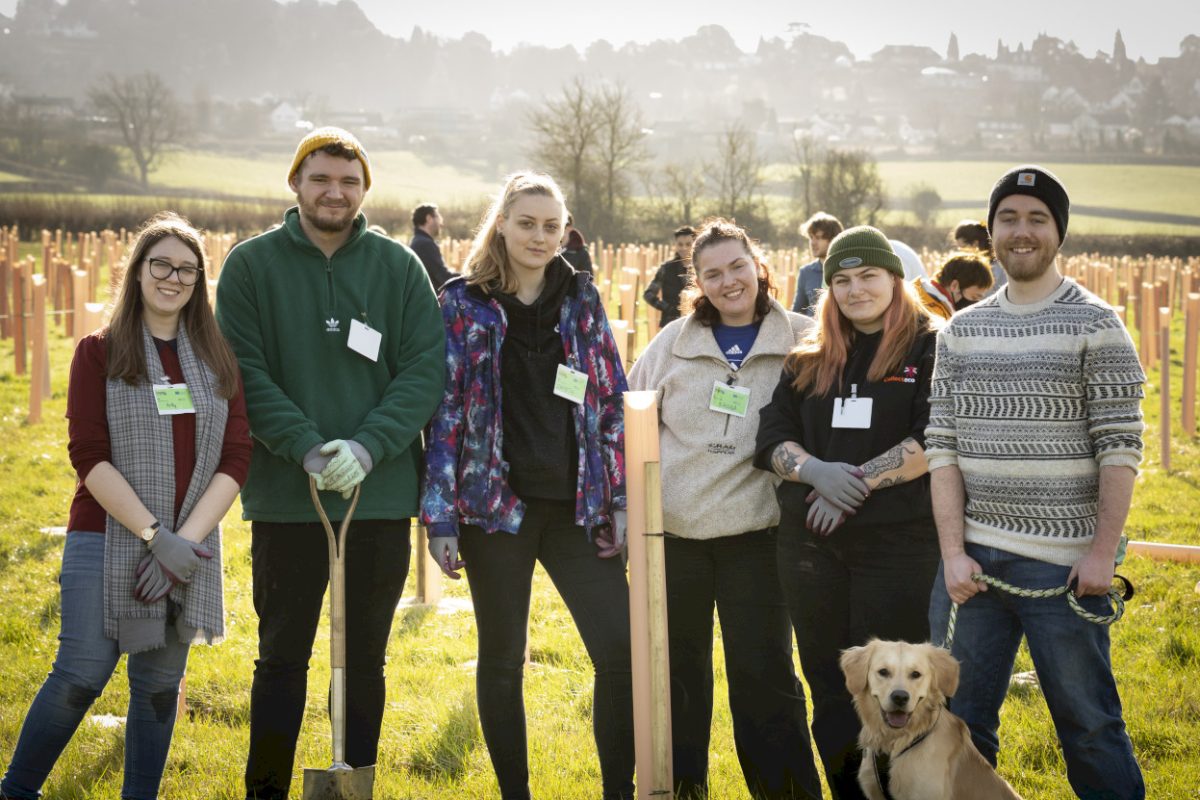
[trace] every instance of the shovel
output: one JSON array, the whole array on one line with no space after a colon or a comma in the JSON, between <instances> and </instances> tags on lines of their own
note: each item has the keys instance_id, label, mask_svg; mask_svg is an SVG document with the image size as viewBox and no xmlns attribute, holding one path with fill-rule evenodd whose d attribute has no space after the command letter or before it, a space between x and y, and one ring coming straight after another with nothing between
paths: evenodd
<instances>
[{"instance_id":1,"label":"shovel","mask_svg":"<svg viewBox=\"0 0 1200 800\"><path fill-rule=\"evenodd\" d=\"M352 516L360 497L360 487L355 487L351 503L345 514L336 538L331 524L321 504L314 480L310 477L310 493L327 535L330 572L331 659L331 695L330 710L332 733L333 764L326 770L306 768L304 772L302 800L372 800L375 765L355 768L345 763L345 710L346 702L345 669L346 655L345 564L344 560L347 535Z\"/></svg>"}]
</instances>

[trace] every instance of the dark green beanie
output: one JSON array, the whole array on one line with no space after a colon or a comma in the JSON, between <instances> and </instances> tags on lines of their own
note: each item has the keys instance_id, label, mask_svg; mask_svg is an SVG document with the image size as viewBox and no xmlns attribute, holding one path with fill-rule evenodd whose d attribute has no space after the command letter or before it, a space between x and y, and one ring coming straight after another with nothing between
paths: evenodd
<instances>
[{"instance_id":1,"label":"dark green beanie","mask_svg":"<svg viewBox=\"0 0 1200 800\"><path fill-rule=\"evenodd\" d=\"M883 268L904 279L904 272L902 262L883 233L872 226L857 226L846 229L831 241L823 266L823 272L826 285L830 285L832 277L840 270L869 266Z\"/></svg>"}]
</instances>

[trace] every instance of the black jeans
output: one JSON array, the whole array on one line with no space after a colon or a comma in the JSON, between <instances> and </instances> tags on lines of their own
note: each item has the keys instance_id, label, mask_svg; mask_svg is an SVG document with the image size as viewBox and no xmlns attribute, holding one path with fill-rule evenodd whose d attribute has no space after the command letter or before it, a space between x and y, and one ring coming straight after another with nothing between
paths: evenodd
<instances>
[{"instance_id":1,"label":"black jeans","mask_svg":"<svg viewBox=\"0 0 1200 800\"><path fill-rule=\"evenodd\" d=\"M245 776L247 798L258 800L287 800L296 747L305 705L308 667L329 575L326 535L320 523L270 523L252 522L252 563L254 606L259 619L259 657L255 663L250 706L250 744ZM346 542L346 760L353 767L376 764L378 740L385 700L384 660L393 617L403 589L410 558L409 520L359 520L351 523Z\"/></svg>"},{"instance_id":2,"label":"black jeans","mask_svg":"<svg viewBox=\"0 0 1200 800\"><path fill-rule=\"evenodd\" d=\"M501 532L486 534L479 527L463 526L460 536L460 552L465 562L478 633L477 700L482 731L504 800L530 797L523 685L525 649L534 566L540 561L563 599L576 624L594 668L593 725L603 782L603 798L633 798L634 753L628 587L621 558L601 559L582 528L574 525L574 501L532 500L517 535Z\"/></svg>"},{"instance_id":3,"label":"black jeans","mask_svg":"<svg viewBox=\"0 0 1200 800\"><path fill-rule=\"evenodd\" d=\"M778 538L778 572L795 630L801 666L813 697L813 734L834 798L864 798L856 780L861 757L856 743L860 725L838 663L841 650L864 643L871 637L922 643L929 640L929 595L939 562L939 550L933 520L924 523L897 525L871 530L839 530L824 538L795 525L780 528Z\"/></svg>"},{"instance_id":4,"label":"black jeans","mask_svg":"<svg viewBox=\"0 0 1200 800\"><path fill-rule=\"evenodd\" d=\"M665 549L670 659L674 781L677 798L705 797L713 700L713 612L715 606L721 625L736 751L748 789L754 798L821 798L821 789L807 726L804 693L792 663L792 633L787 610L777 580L775 532L762 530L713 539L693 540L668 536Z\"/></svg>"}]
</instances>

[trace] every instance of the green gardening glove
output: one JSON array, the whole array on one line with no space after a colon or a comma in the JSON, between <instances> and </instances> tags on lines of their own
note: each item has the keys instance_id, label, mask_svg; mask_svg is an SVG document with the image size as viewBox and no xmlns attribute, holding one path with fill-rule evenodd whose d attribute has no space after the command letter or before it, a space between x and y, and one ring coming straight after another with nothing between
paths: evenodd
<instances>
[{"instance_id":1,"label":"green gardening glove","mask_svg":"<svg viewBox=\"0 0 1200 800\"><path fill-rule=\"evenodd\" d=\"M355 487L363 481L372 467L372 459L364 447L356 441L339 439L327 442L319 451L321 455L331 457L321 472L318 487L325 490L341 492L344 498L348 499Z\"/></svg>"}]
</instances>

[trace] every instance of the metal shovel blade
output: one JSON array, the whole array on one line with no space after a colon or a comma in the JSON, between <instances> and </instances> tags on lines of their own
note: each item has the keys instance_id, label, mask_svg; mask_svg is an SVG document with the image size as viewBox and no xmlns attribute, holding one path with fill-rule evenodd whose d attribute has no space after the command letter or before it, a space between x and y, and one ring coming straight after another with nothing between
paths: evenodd
<instances>
[{"instance_id":1,"label":"metal shovel blade","mask_svg":"<svg viewBox=\"0 0 1200 800\"><path fill-rule=\"evenodd\" d=\"M343 764L336 764L326 770L306 768L304 771L302 800L372 800L375 766L353 768Z\"/></svg>"}]
</instances>

